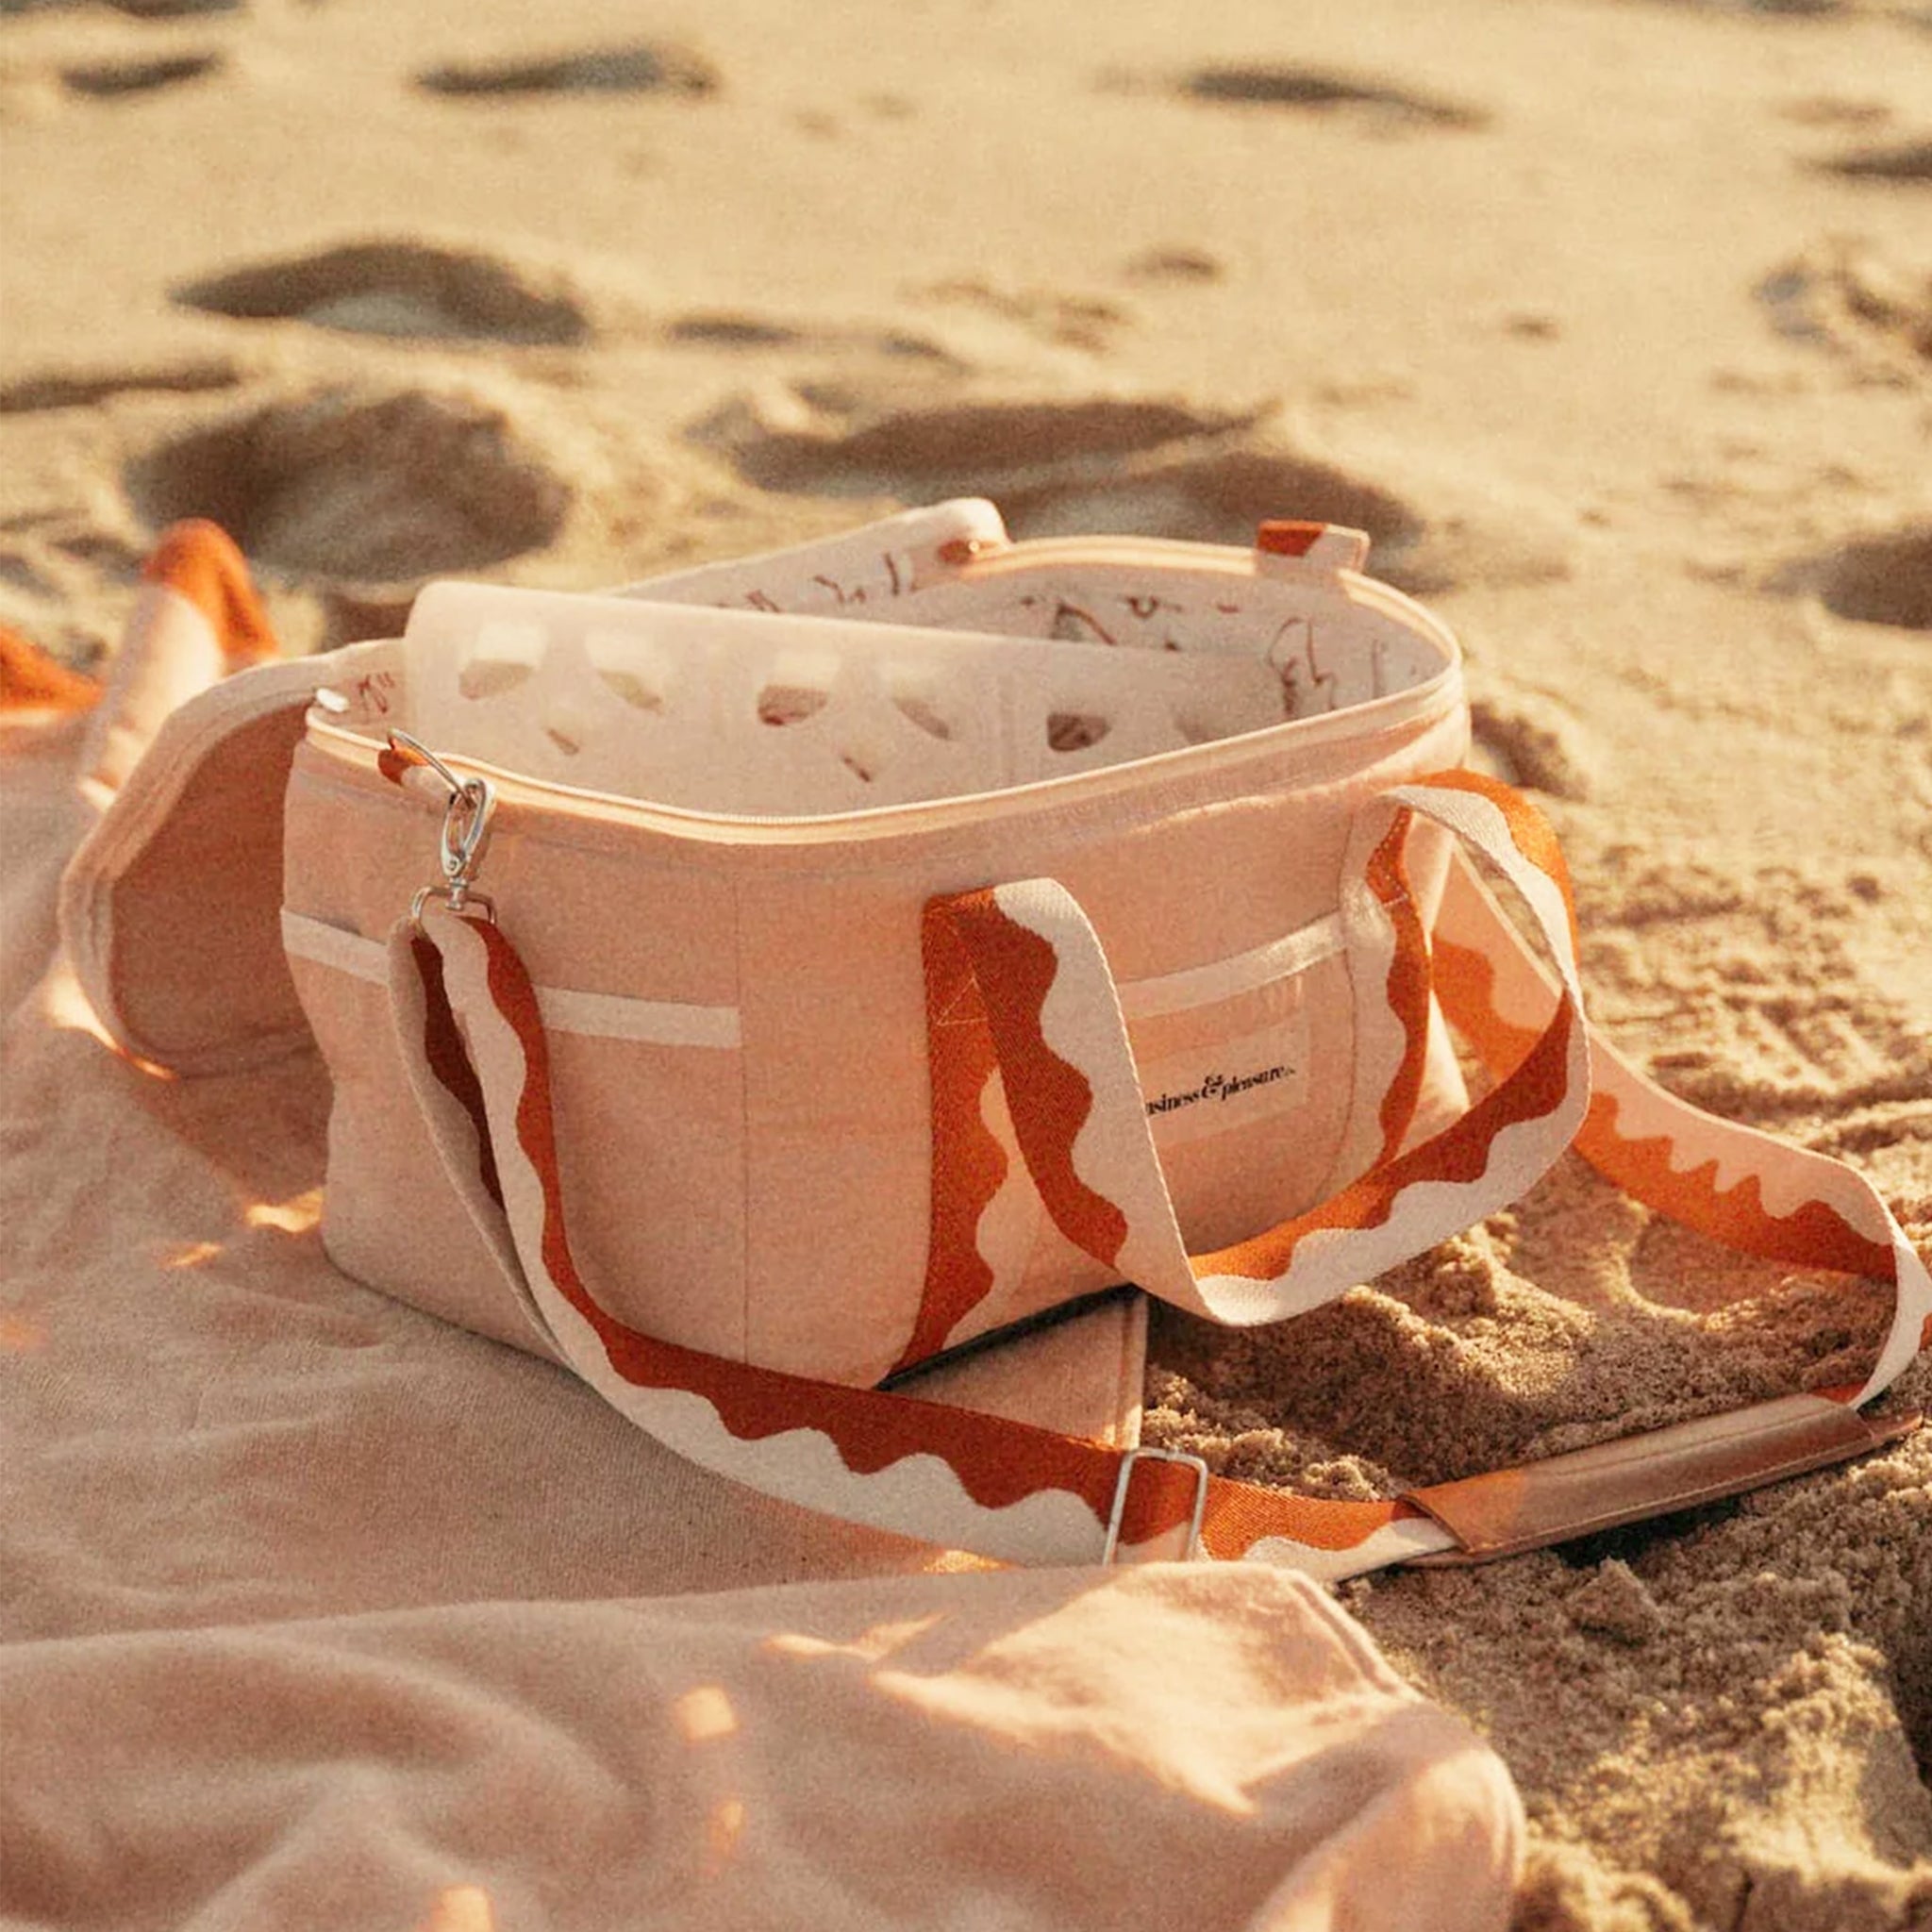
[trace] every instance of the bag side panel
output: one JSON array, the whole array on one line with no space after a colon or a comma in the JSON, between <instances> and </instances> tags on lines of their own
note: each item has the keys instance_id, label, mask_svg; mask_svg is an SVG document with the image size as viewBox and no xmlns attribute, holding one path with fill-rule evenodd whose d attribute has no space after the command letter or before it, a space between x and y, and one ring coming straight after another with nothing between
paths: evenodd
<instances>
[{"instance_id":1,"label":"bag side panel","mask_svg":"<svg viewBox=\"0 0 1932 1932\"><path fill-rule=\"evenodd\" d=\"M678 1043L681 1021L710 1040L735 1021L735 955L730 882L683 867L653 868L640 850L612 851L545 834L543 814L506 812L489 852L488 875L541 989L558 998L547 1026L558 1156L578 1263L600 1301L627 1324L670 1341L736 1357L745 1348L741 1056L732 1046ZM371 1286L472 1328L531 1347L536 1342L442 1174L412 1104L378 990L298 959L298 983L336 1081L325 1234L339 1264ZM288 908L367 943L383 939L434 871L441 814L434 803L306 749L298 755L289 810Z\"/></svg>"},{"instance_id":2,"label":"bag side panel","mask_svg":"<svg viewBox=\"0 0 1932 1932\"><path fill-rule=\"evenodd\" d=\"M747 1332L748 1357L841 1381L874 1382L895 1363L916 1318L925 1264L929 1191L929 1112L919 882L907 874L822 872L746 881L740 903L746 1051L747 1274L754 1286Z\"/></svg>"},{"instance_id":3,"label":"bag side panel","mask_svg":"<svg viewBox=\"0 0 1932 1932\"><path fill-rule=\"evenodd\" d=\"M322 1227L324 1246L335 1265L354 1279L446 1321L537 1355L552 1354L516 1304L464 1206L445 1177L441 1163L411 1099L384 986L301 958L292 963L295 985L330 1072L333 1089Z\"/></svg>"}]
</instances>

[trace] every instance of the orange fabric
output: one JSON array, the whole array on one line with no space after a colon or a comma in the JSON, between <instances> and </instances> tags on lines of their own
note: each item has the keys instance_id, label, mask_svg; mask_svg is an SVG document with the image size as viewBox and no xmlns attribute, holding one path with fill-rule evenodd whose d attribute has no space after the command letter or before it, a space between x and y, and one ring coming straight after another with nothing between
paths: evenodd
<instances>
[{"instance_id":1,"label":"orange fabric","mask_svg":"<svg viewBox=\"0 0 1932 1932\"><path fill-rule=\"evenodd\" d=\"M1765 1210L1758 1178L1752 1174L1725 1191L1715 1188L1715 1159L1680 1173L1673 1168L1669 1139L1627 1140L1617 1131L1618 1108L1613 1094L1597 1092L1574 1145L1603 1176L1642 1204L1741 1252L1796 1266L1821 1267L1889 1281L1896 1278L1891 1249L1860 1234L1825 1204L1808 1200L1787 1217ZM1493 970L1483 955L1439 938L1436 946L1443 1007L1492 1073L1504 1076L1531 1035L1497 1014L1493 1005Z\"/></svg>"},{"instance_id":2,"label":"orange fabric","mask_svg":"<svg viewBox=\"0 0 1932 1932\"><path fill-rule=\"evenodd\" d=\"M1349 1550L1396 1522L1424 1514L1416 1506L1401 1501L1355 1502L1299 1497L1218 1477L1210 1481L1202 1532L1202 1543L1210 1555L1224 1561L1238 1559L1264 1538L1287 1536L1312 1548L1328 1551ZM1186 1468L1156 1463L1185 1482L1191 1480ZM1133 1489L1138 1491L1149 1464L1138 1467Z\"/></svg>"},{"instance_id":3,"label":"orange fabric","mask_svg":"<svg viewBox=\"0 0 1932 1932\"><path fill-rule=\"evenodd\" d=\"M1550 877L1560 890L1568 914L1573 954L1581 950L1570 874L1553 826L1519 791L1502 781L1464 768L1437 773L1419 782L1429 788L1471 792L1489 801L1504 817L1513 843L1524 858Z\"/></svg>"},{"instance_id":4,"label":"orange fabric","mask_svg":"<svg viewBox=\"0 0 1932 1932\"><path fill-rule=\"evenodd\" d=\"M1497 1079L1505 1078L1521 1062L1539 1037L1534 1029L1517 1026L1496 1011L1493 995L1494 971L1489 958L1439 933L1432 940L1436 990L1447 1018L1470 1043L1487 1070Z\"/></svg>"},{"instance_id":5,"label":"orange fabric","mask_svg":"<svg viewBox=\"0 0 1932 1932\"><path fill-rule=\"evenodd\" d=\"M1265 554L1295 558L1305 556L1323 536L1328 526L1324 523L1294 520L1270 520L1262 523L1257 531L1256 549Z\"/></svg>"},{"instance_id":6,"label":"orange fabric","mask_svg":"<svg viewBox=\"0 0 1932 1932\"><path fill-rule=\"evenodd\" d=\"M906 1368L937 1352L956 1327L991 1292L995 1279L976 1243L980 1218L1008 1175L1007 1155L984 1124L980 1101L995 1065L991 1036L968 956L942 908L931 907L922 923L932 1119L931 1216L926 1275L914 1331L894 1370Z\"/></svg>"},{"instance_id":7,"label":"orange fabric","mask_svg":"<svg viewBox=\"0 0 1932 1932\"><path fill-rule=\"evenodd\" d=\"M1406 809L1397 813L1394 824L1371 858L1366 872L1367 883L1391 922L1395 948L1386 985L1387 1001L1403 1028L1406 1043L1401 1063L1383 1099L1379 1113L1384 1141L1374 1165L1381 1165L1396 1158L1413 1120L1426 1067L1431 998L1429 941L1419 909L1411 898L1404 854L1414 814Z\"/></svg>"},{"instance_id":8,"label":"orange fabric","mask_svg":"<svg viewBox=\"0 0 1932 1932\"><path fill-rule=\"evenodd\" d=\"M378 752L377 767L382 776L394 785L403 786L410 769L430 769L429 759L416 747L397 742L390 742Z\"/></svg>"},{"instance_id":9,"label":"orange fabric","mask_svg":"<svg viewBox=\"0 0 1932 1932\"><path fill-rule=\"evenodd\" d=\"M1015 1108L1014 1125L1033 1178L1049 1213L1067 1239L1104 1264L1112 1266L1127 1236L1124 1211L1082 1182L1074 1166L1074 1146L1092 1107L1092 1091L1086 1076L1053 1051L1041 1030L1041 1013L1060 966L1052 943L1006 917L991 891L960 895L950 904L982 989L995 985L1003 996L987 1002L989 1021L1012 1091L1025 1093L1025 1106Z\"/></svg>"},{"instance_id":10,"label":"orange fabric","mask_svg":"<svg viewBox=\"0 0 1932 1932\"><path fill-rule=\"evenodd\" d=\"M442 958L435 946L420 933L412 941L411 951L425 990L425 1058L435 1076L470 1117L477 1135L479 1174L486 1192L500 1208L503 1204L503 1189L488 1125L485 1099L474 1066L468 1057L444 988Z\"/></svg>"},{"instance_id":11,"label":"orange fabric","mask_svg":"<svg viewBox=\"0 0 1932 1932\"><path fill-rule=\"evenodd\" d=\"M61 665L12 629L0 625L0 711L18 710L83 711L97 702L102 689L97 680Z\"/></svg>"},{"instance_id":12,"label":"orange fabric","mask_svg":"<svg viewBox=\"0 0 1932 1932\"><path fill-rule=\"evenodd\" d=\"M1791 1265L1820 1267L1886 1280L1895 1280L1896 1270L1891 1249L1858 1233L1826 1204L1807 1200L1787 1217L1772 1214L1764 1208L1758 1175L1749 1174L1728 1191L1716 1188L1717 1160L1713 1159L1682 1173L1673 1171L1669 1138L1628 1141L1617 1134L1614 1096L1595 1094L1575 1147L1599 1173L1643 1204L1735 1249Z\"/></svg>"},{"instance_id":13,"label":"orange fabric","mask_svg":"<svg viewBox=\"0 0 1932 1932\"><path fill-rule=\"evenodd\" d=\"M222 644L231 669L279 656L275 637L241 552L224 530L211 522L196 519L175 524L165 532L143 566L143 577L175 591L200 609Z\"/></svg>"}]
</instances>

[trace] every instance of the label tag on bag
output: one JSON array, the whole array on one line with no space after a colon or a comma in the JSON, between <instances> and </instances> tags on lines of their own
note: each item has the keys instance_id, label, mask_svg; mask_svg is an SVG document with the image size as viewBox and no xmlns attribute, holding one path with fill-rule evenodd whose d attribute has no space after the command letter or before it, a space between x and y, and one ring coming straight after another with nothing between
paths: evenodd
<instances>
[{"instance_id":1,"label":"label tag on bag","mask_svg":"<svg viewBox=\"0 0 1932 1932\"><path fill-rule=\"evenodd\" d=\"M1227 1131L1302 1106L1307 1091L1307 1031L1305 1012L1300 1007L1257 1031L1165 1055L1138 1069L1143 1102L1157 1145L1172 1145Z\"/></svg>"}]
</instances>

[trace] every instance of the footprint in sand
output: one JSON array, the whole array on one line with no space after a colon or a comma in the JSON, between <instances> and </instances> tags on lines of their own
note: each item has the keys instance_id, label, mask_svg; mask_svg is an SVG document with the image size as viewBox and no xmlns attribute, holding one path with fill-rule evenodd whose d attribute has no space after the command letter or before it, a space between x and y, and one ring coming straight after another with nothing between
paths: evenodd
<instances>
[{"instance_id":1,"label":"footprint in sand","mask_svg":"<svg viewBox=\"0 0 1932 1932\"><path fill-rule=\"evenodd\" d=\"M1109 298L1068 293L1049 289L1006 288L979 278L952 278L911 291L912 299L921 303L960 310L1014 329L1043 342L1099 354L1108 348L1115 334L1133 321L1128 309Z\"/></svg>"},{"instance_id":2,"label":"footprint in sand","mask_svg":"<svg viewBox=\"0 0 1932 1932\"><path fill-rule=\"evenodd\" d=\"M677 319L667 326L665 333L670 341L713 348L754 350L796 347L806 339L802 329L764 317L743 313L717 312L693 314Z\"/></svg>"},{"instance_id":3,"label":"footprint in sand","mask_svg":"<svg viewBox=\"0 0 1932 1932\"><path fill-rule=\"evenodd\" d=\"M1174 244L1150 247L1126 261L1122 272L1128 281L1150 287L1198 287L1224 280L1228 270L1220 258L1206 250L1190 245Z\"/></svg>"},{"instance_id":4,"label":"footprint in sand","mask_svg":"<svg viewBox=\"0 0 1932 1932\"><path fill-rule=\"evenodd\" d=\"M27 375L0 386L0 416L91 407L122 395L148 393L192 393L233 387L242 379L238 366L226 358L203 358L169 364L117 370L59 370Z\"/></svg>"},{"instance_id":5,"label":"footprint in sand","mask_svg":"<svg viewBox=\"0 0 1932 1932\"><path fill-rule=\"evenodd\" d=\"M1588 801L1595 788L1595 758L1583 727L1567 706L1547 694L1502 686L1491 675L1473 683L1471 708L1476 764L1507 782L1571 801Z\"/></svg>"},{"instance_id":6,"label":"footprint in sand","mask_svg":"<svg viewBox=\"0 0 1932 1932\"><path fill-rule=\"evenodd\" d=\"M1932 630L1932 524L1853 540L1802 570L1828 609L1850 620L1910 629Z\"/></svg>"},{"instance_id":7,"label":"footprint in sand","mask_svg":"<svg viewBox=\"0 0 1932 1932\"><path fill-rule=\"evenodd\" d=\"M1861 146L1816 164L1825 172L1855 180L1915 184L1932 183L1932 139L1920 139L1894 143Z\"/></svg>"},{"instance_id":8,"label":"footprint in sand","mask_svg":"<svg viewBox=\"0 0 1932 1932\"><path fill-rule=\"evenodd\" d=\"M63 661L79 667L92 663L108 647L110 625L101 616L90 617L82 613L103 611L103 586L130 587L138 580L147 546L131 528L112 529L95 512L113 517L113 507L68 505L57 509L30 511L0 521L0 620L56 651Z\"/></svg>"},{"instance_id":9,"label":"footprint in sand","mask_svg":"<svg viewBox=\"0 0 1932 1932\"><path fill-rule=\"evenodd\" d=\"M755 403L734 405L698 428L698 437L725 444L743 475L769 489L847 496L874 495L905 480L952 483L965 477L1034 473L1089 459L1112 459L1247 427L1257 420L1252 412L1211 412L1163 400L1098 398L1071 401L963 403L868 413L857 400L858 424L810 422L789 427Z\"/></svg>"},{"instance_id":10,"label":"footprint in sand","mask_svg":"<svg viewBox=\"0 0 1932 1932\"><path fill-rule=\"evenodd\" d=\"M214 74L225 64L223 56L214 52L196 52L165 57L89 63L62 69L59 83L69 93L94 99L120 99L151 93Z\"/></svg>"},{"instance_id":11,"label":"footprint in sand","mask_svg":"<svg viewBox=\"0 0 1932 1932\"><path fill-rule=\"evenodd\" d=\"M1872 98L1827 94L1809 94L1787 100L1776 110L1785 119L1802 125L1845 129L1857 127L1871 128L1887 123L1892 116L1889 104Z\"/></svg>"},{"instance_id":12,"label":"footprint in sand","mask_svg":"<svg viewBox=\"0 0 1932 1932\"><path fill-rule=\"evenodd\" d=\"M58 585L30 554L8 546L0 546L0 586L25 593L34 599L50 600L58 592Z\"/></svg>"},{"instance_id":13,"label":"footprint in sand","mask_svg":"<svg viewBox=\"0 0 1932 1932\"><path fill-rule=\"evenodd\" d=\"M695 311L668 321L663 338L674 345L701 349L753 352L783 351L803 356L876 356L895 362L924 365L928 370L963 373L968 366L935 339L908 331L804 321L793 322L749 310Z\"/></svg>"},{"instance_id":14,"label":"footprint in sand","mask_svg":"<svg viewBox=\"0 0 1932 1932\"><path fill-rule=\"evenodd\" d=\"M242 11L246 0L101 0L113 11L134 18L161 20ZM41 11L72 10L92 7L96 0L0 0L0 18Z\"/></svg>"},{"instance_id":15,"label":"footprint in sand","mask_svg":"<svg viewBox=\"0 0 1932 1932\"><path fill-rule=\"evenodd\" d=\"M1846 0L1679 0L1679 4L1703 11L1753 14L1796 18L1807 18L1847 11Z\"/></svg>"},{"instance_id":16,"label":"footprint in sand","mask_svg":"<svg viewBox=\"0 0 1932 1932\"><path fill-rule=\"evenodd\" d=\"M589 341L593 332L585 308L553 280L490 255L405 240L370 240L250 265L178 287L173 298L184 306L242 320L294 319L335 330L408 340L523 345L573 345Z\"/></svg>"},{"instance_id":17,"label":"footprint in sand","mask_svg":"<svg viewBox=\"0 0 1932 1932\"><path fill-rule=\"evenodd\" d=\"M690 49L659 43L638 43L501 62L452 63L423 71L416 83L425 91L445 95L491 97L581 92L659 93L693 98L715 94L722 81L712 63Z\"/></svg>"},{"instance_id":18,"label":"footprint in sand","mask_svg":"<svg viewBox=\"0 0 1932 1932\"><path fill-rule=\"evenodd\" d=\"M1887 376L1932 376L1932 258L1913 268L1860 243L1831 242L1781 267L1759 282L1755 291L1779 333L1790 339L1833 346Z\"/></svg>"},{"instance_id":19,"label":"footprint in sand","mask_svg":"<svg viewBox=\"0 0 1932 1932\"><path fill-rule=\"evenodd\" d=\"M291 576L392 584L491 565L549 542L559 531L573 498L569 486L518 435L502 410L472 398L409 391L384 395L330 391L276 402L190 430L133 461L125 476L130 501L153 528L190 516L208 516L227 528L255 562Z\"/></svg>"},{"instance_id":20,"label":"footprint in sand","mask_svg":"<svg viewBox=\"0 0 1932 1932\"><path fill-rule=\"evenodd\" d=\"M1371 569L1402 588L1428 593L1474 576L1499 582L1546 581L1568 572L1567 540L1517 505L1492 510L1473 505L1465 483L1439 520L1425 517L1404 492L1297 447L1256 411L1219 411L1171 400L1121 398L969 403L870 410L855 397L848 411L816 410L796 392L783 399L741 399L691 428L692 438L721 449L748 479L765 489L834 497L891 497L908 503L980 493L996 500L1016 537L1042 537L1104 531L1248 545L1261 521L1290 515L1364 528L1376 545Z\"/></svg>"},{"instance_id":21,"label":"footprint in sand","mask_svg":"<svg viewBox=\"0 0 1932 1932\"><path fill-rule=\"evenodd\" d=\"M1470 130L1488 125L1491 117L1485 109L1365 77L1357 77L1299 66L1257 63L1208 67L1195 70L1178 84L1182 97L1210 104L1322 113L1348 112L1386 126L1408 125Z\"/></svg>"}]
</instances>

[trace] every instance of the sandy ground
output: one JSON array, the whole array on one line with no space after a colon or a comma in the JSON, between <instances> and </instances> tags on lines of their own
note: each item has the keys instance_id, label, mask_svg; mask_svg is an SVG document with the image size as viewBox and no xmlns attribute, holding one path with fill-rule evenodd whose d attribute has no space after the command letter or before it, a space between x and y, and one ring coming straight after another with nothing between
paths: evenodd
<instances>
[{"instance_id":1,"label":"sandy ground","mask_svg":"<svg viewBox=\"0 0 1932 1932\"><path fill-rule=\"evenodd\" d=\"M1367 526L1385 574L1441 608L1468 645L1484 758L1545 798L1577 874L1595 1014L1677 1091L1859 1163L1923 1242L1932 1232L1932 8L1880 0L1677 6L1622 0L1020 5L475 0L459 9L347 0L0 1L0 618L84 664L108 647L150 534L179 513L215 514L242 539L294 647L386 633L428 575L587 587L841 526L889 504L988 492L1021 534L1119 528L1243 542L1261 515L1302 514ZM1535 1833L1518 1927L1846 1932L1932 1924L1932 1431L1882 1460L1591 1545L1471 1573L1386 1576L1344 1593L1402 1668L1493 1738L1519 1777ZM1150 1430L1344 1494L1460 1474L1842 1372L1874 1324L1870 1304L1724 1257L1565 1171L1521 1208L1286 1333L1238 1340L1164 1324Z\"/></svg>"}]
</instances>

